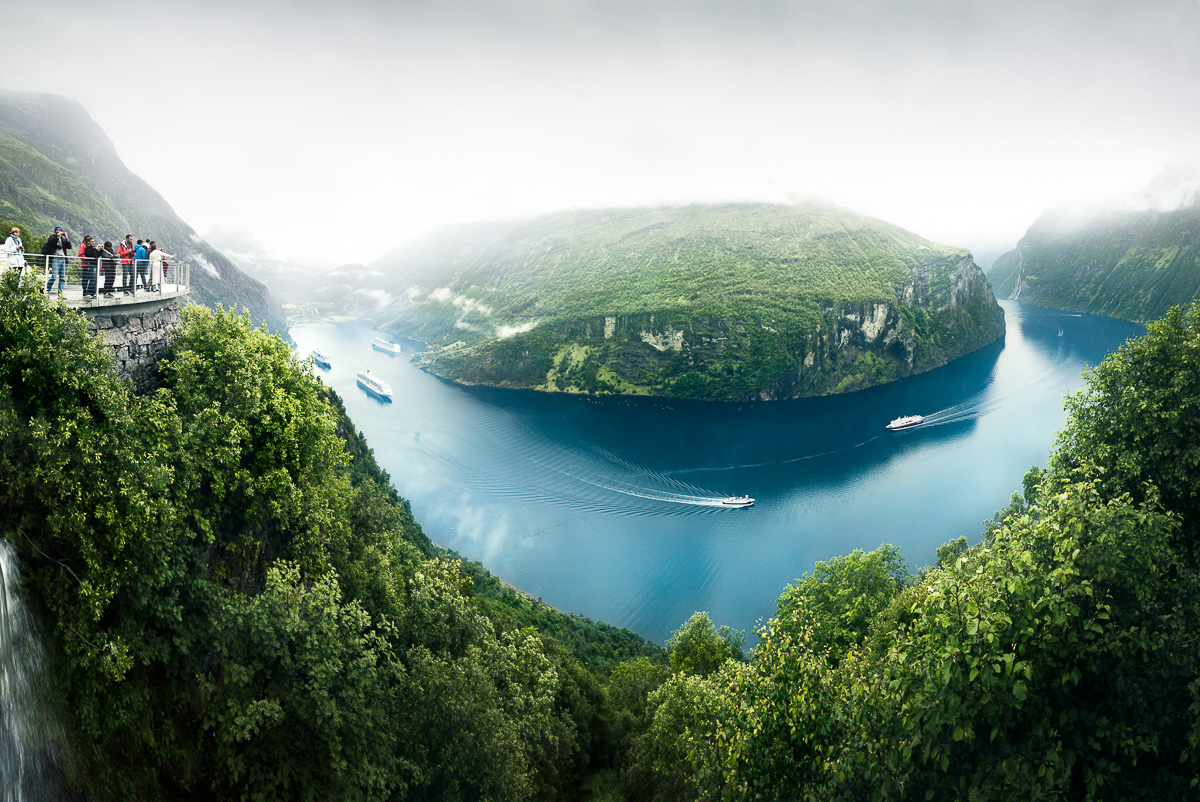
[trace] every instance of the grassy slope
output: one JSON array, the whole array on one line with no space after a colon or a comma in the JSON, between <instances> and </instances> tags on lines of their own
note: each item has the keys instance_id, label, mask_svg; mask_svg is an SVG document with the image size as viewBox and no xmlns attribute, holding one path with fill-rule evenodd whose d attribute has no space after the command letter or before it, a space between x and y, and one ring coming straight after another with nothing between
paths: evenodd
<instances>
[{"instance_id":1,"label":"grassy slope","mask_svg":"<svg viewBox=\"0 0 1200 802\"><path fill-rule=\"evenodd\" d=\"M731 317L754 309L790 330L816 324L815 301L852 304L893 301L908 272L923 259L965 257L967 252L935 244L894 226L824 204L812 203L794 207L754 204L577 212L546 216L514 226L507 234L487 236L427 261L423 270L402 271L402 283L427 288L448 287L459 302L428 303L400 314L396 322L415 326L416 332L436 342L472 336L461 324L519 326L523 323L680 311L689 316ZM487 306L490 316L465 309L463 297ZM398 255L372 267L386 271L406 261Z\"/></svg>"},{"instance_id":2,"label":"grassy slope","mask_svg":"<svg viewBox=\"0 0 1200 802\"><path fill-rule=\"evenodd\" d=\"M1080 226L1064 227L1047 218L1039 219L1017 246L1024 264L1022 301L1050 307L1090 312L1146 323L1160 317L1172 306L1200 298L1200 208L1193 207L1171 212L1127 212L1097 217ZM1011 295L1015 289L1017 262L1015 251L998 259L991 275L999 295Z\"/></svg>"},{"instance_id":3,"label":"grassy slope","mask_svg":"<svg viewBox=\"0 0 1200 802\"><path fill-rule=\"evenodd\" d=\"M406 300L376 313L385 327L441 347L424 360L430 370L463 381L564 391L638 393L727 400L848 391L935 366L994 340L1003 330L1002 317L966 251L932 243L900 228L823 203L796 205L747 204L584 211L554 214L515 224L463 227L391 254L370 267L383 277L374 288ZM917 350L885 352L881 340L844 356L829 353L846 344L837 318L879 303L891 305L917 341ZM971 309L946 309L954 271L966 264L975 272ZM814 369L806 357L819 347L825 355ZM917 303L897 302L917 283ZM660 338L653 347L644 341L643 332Z\"/></svg>"}]
</instances>

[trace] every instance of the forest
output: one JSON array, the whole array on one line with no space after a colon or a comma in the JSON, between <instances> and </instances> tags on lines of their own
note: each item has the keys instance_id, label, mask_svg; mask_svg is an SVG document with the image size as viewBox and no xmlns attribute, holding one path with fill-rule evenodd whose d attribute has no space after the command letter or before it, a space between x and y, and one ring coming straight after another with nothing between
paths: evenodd
<instances>
[{"instance_id":1,"label":"forest","mask_svg":"<svg viewBox=\"0 0 1200 802\"><path fill-rule=\"evenodd\" d=\"M158 390L138 396L123 382L79 315L22 286L10 270L0 281L0 532L20 553L28 593L53 648L45 717L61 722L59 752L67 789L86 799L610 800L1186 798L1200 781L1200 487L1200 306L1175 309L1086 375L1085 389L1067 399L1068 418L1046 470L1033 472L993 522L942 547L933 566L910 569L892 545L834 558L782 590L775 615L758 631L755 645L698 611L660 648L625 630L556 612L431 544L339 403L282 341L233 311L191 306L160 370Z\"/></svg>"}]
</instances>

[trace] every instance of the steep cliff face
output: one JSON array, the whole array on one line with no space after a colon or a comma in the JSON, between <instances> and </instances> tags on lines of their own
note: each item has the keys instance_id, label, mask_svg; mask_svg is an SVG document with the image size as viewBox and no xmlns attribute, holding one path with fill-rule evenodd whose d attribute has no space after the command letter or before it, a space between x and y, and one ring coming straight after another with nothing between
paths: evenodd
<instances>
[{"instance_id":1,"label":"steep cliff face","mask_svg":"<svg viewBox=\"0 0 1200 802\"><path fill-rule=\"evenodd\" d=\"M419 364L433 372L461 382L568 392L641 394L712 400L774 400L854 391L935 368L1004 336L1004 316L983 274L968 255L950 259L929 259L913 264L891 301L859 303L814 302L814 324L801 331L776 329L759 314L724 317L693 316L686 310L664 310L654 314L606 315L551 322L505 339L472 344L461 340L418 356Z\"/></svg>"},{"instance_id":2,"label":"steep cliff face","mask_svg":"<svg viewBox=\"0 0 1200 802\"><path fill-rule=\"evenodd\" d=\"M1016 248L997 259L989 273L998 295L1041 306L1101 314L1147 324L1165 314L1170 307L1200 298L1200 169L1169 168L1141 193L1121 206L1090 213L1059 211L1046 213L1031 226Z\"/></svg>"}]
</instances>

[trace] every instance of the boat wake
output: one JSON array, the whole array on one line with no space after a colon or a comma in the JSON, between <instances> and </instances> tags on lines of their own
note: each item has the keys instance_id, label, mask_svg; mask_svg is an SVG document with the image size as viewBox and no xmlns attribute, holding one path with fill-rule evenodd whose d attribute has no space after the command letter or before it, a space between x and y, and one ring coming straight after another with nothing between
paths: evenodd
<instances>
[{"instance_id":1,"label":"boat wake","mask_svg":"<svg viewBox=\"0 0 1200 802\"><path fill-rule=\"evenodd\" d=\"M836 455L844 452L863 447L879 439L880 435L874 435L860 442L850 445L811 454L802 455L779 460L775 460L719 466L709 466L680 469L672 472L672 475L682 475L692 473L713 473L749 469L774 467L793 464ZM721 499L715 500L720 503Z\"/></svg>"},{"instance_id":2,"label":"boat wake","mask_svg":"<svg viewBox=\"0 0 1200 802\"><path fill-rule=\"evenodd\" d=\"M539 437L525 426L530 435L523 442L538 444L522 454L511 453L505 456L503 470L479 469L452 455L472 453L467 437L451 448L438 448L425 435L417 441L422 450L451 469L463 483L472 488L512 498L602 512L632 515L652 515L707 512L712 509L729 509L722 501L731 495L695 485L635 463L602 447L572 449ZM470 437L470 442L478 446L478 440ZM504 453L501 448L491 453Z\"/></svg>"},{"instance_id":3,"label":"boat wake","mask_svg":"<svg viewBox=\"0 0 1200 802\"><path fill-rule=\"evenodd\" d=\"M978 396L953 406L925 415L924 422L917 428L921 429L976 420L1003 407L1011 398L1045 382L1055 372L1053 367L1048 367L1031 377L1023 384L996 395L987 395L986 391Z\"/></svg>"}]
</instances>

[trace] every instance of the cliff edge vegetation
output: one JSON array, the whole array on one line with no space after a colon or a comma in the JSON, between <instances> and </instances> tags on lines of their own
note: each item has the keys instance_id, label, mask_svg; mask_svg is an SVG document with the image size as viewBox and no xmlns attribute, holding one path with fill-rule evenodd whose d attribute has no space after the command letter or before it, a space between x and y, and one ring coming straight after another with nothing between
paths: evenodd
<instances>
[{"instance_id":1,"label":"cliff edge vegetation","mask_svg":"<svg viewBox=\"0 0 1200 802\"><path fill-rule=\"evenodd\" d=\"M330 274L325 287L390 331L424 340L431 348L418 359L430 371L461 382L565 392L639 394L715 400L767 400L853 391L930 369L991 343L1004 334L1003 313L969 252L933 243L893 225L815 201L794 205L739 204L567 212L516 223L460 227L389 254L365 269Z\"/></svg>"},{"instance_id":2,"label":"cliff edge vegetation","mask_svg":"<svg viewBox=\"0 0 1200 802\"><path fill-rule=\"evenodd\" d=\"M88 335L85 317L19 285L9 270L0 281L0 534L19 551L29 599L45 621L55 658L48 711L57 709L66 736L60 743L31 745L60 755L66 788L89 799L577 800L585 779L613 768L629 717L609 699L623 687L619 666L631 661L656 676L666 662L663 650L630 632L561 613L503 586L480 566L462 563L431 545L333 396L279 338L231 312L192 305L162 367L162 387L142 396L118 378L110 355Z\"/></svg>"}]
</instances>

